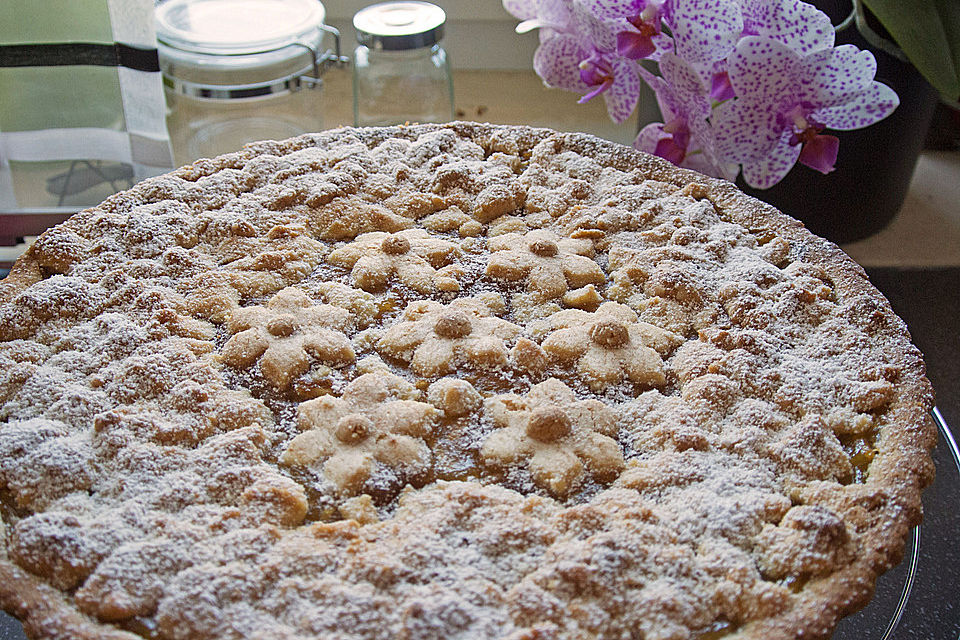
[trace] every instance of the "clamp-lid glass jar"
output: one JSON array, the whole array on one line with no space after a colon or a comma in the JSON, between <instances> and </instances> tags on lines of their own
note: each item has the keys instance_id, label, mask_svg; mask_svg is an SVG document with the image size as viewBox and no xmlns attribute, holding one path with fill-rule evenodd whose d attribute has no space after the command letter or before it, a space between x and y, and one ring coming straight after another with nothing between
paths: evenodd
<instances>
[{"instance_id":1,"label":"clamp-lid glass jar","mask_svg":"<svg viewBox=\"0 0 960 640\"><path fill-rule=\"evenodd\" d=\"M340 61L339 55L322 49L325 33L332 33L339 53L339 33L324 24L325 10L319 0L167 0L156 8L158 49L168 108L167 122L176 161L182 163L239 149L245 143L263 139L282 139L322 128L321 75L329 61Z\"/></svg>"},{"instance_id":2,"label":"clamp-lid glass jar","mask_svg":"<svg viewBox=\"0 0 960 640\"><path fill-rule=\"evenodd\" d=\"M376 4L365 8L355 14L353 21L359 44L354 53L354 119L357 126L372 126L396 124L407 122L444 122L453 119L453 85L448 58L440 43L444 33L445 13L440 7L426 2L401 1Z\"/></svg>"}]
</instances>

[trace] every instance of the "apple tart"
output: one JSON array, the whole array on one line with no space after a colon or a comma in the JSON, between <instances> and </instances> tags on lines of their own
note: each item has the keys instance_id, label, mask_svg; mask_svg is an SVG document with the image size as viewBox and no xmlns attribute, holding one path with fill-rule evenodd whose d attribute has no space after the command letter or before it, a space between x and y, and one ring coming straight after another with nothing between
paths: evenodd
<instances>
[{"instance_id":1,"label":"apple tart","mask_svg":"<svg viewBox=\"0 0 960 640\"><path fill-rule=\"evenodd\" d=\"M905 327L860 269L836 247L732 186L591 136L531 128L457 123L335 131L254 145L144 181L44 233L0 284L0 600L36 638L175 639L285 638L745 640L830 637L836 621L867 603L878 575L899 561L907 533L921 518L920 492L932 479L931 389Z\"/></svg>"}]
</instances>

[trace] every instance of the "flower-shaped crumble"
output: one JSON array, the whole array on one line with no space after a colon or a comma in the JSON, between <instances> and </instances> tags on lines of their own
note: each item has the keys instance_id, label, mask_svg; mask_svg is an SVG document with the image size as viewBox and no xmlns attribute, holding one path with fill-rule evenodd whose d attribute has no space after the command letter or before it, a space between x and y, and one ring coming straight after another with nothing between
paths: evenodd
<instances>
[{"instance_id":1,"label":"flower-shaped crumble","mask_svg":"<svg viewBox=\"0 0 960 640\"><path fill-rule=\"evenodd\" d=\"M409 304L404 311L399 322L388 329L375 345L380 353L409 363L414 372L422 376L437 377L452 373L462 364L477 369L505 366L509 360L509 352L505 342L517 338L522 331L521 327L493 315L496 307L502 308L502 300L497 295L495 300L486 301L478 297L458 299L447 305L432 301L416 301Z\"/></svg>"},{"instance_id":2,"label":"flower-shaped crumble","mask_svg":"<svg viewBox=\"0 0 960 640\"><path fill-rule=\"evenodd\" d=\"M435 233L448 233L456 231L462 237L477 237L483 232L483 225L458 207L454 205L444 210L430 215L423 219L420 223L424 228Z\"/></svg>"},{"instance_id":3,"label":"flower-shaped crumble","mask_svg":"<svg viewBox=\"0 0 960 640\"><path fill-rule=\"evenodd\" d=\"M428 471L431 461L431 453L424 440L432 430L439 413L432 405L410 399L418 396L418 391L411 384L391 373L363 374L347 386L341 397L323 396L301 404L298 409L298 426L303 431L290 442L280 459L281 464L291 467L307 467L323 460L322 473L344 495L356 495L374 472L376 463L389 467L402 481Z\"/></svg>"},{"instance_id":4,"label":"flower-shaped crumble","mask_svg":"<svg viewBox=\"0 0 960 640\"><path fill-rule=\"evenodd\" d=\"M481 456L485 462L498 466L524 464L537 485L558 497L564 497L585 473L598 482L607 483L613 481L624 468L624 459L619 445L615 439L617 418L613 410L600 401L591 399L578 401L574 392L559 380L552 378L531 388L525 396L506 394L492 397L486 401L486 413L499 428L488 436L481 449Z\"/></svg>"},{"instance_id":5,"label":"flower-shaped crumble","mask_svg":"<svg viewBox=\"0 0 960 640\"><path fill-rule=\"evenodd\" d=\"M426 231L418 228L395 233L373 232L361 235L353 242L331 252L326 259L332 264L352 269L351 275L355 284L365 291L382 291L393 276L404 285L420 293L431 293L435 291L457 291L461 288L449 268L443 269L461 252L456 244L432 236Z\"/></svg>"},{"instance_id":6,"label":"flower-shaped crumble","mask_svg":"<svg viewBox=\"0 0 960 640\"><path fill-rule=\"evenodd\" d=\"M682 342L682 337L654 325L639 321L635 312L628 307L614 302L606 302L593 313L572 309L561 311L548 318L549 326L554 330L542 343L543 350L554 360L562 364L575 363L577 371L592 390L599 393L609 384L618 384L626 378L633 383L650 386L659 386L665 383L663 356L667 355Z\"/></svg>"},{"instance_id":7,"label":"flower-shaped crumble","mask_svg":"<svg viewBox=\"0 0 960 640\"><path fill-rule=\"evenodd\" d=\"M350 312L357 327L364 328L372 324L378 317L381 311L373 294L337 282L325 281L321 282L309 282L299 285L309 294L324 303L345 309Z\"/></svg>"},{"instance_id":8,"label":"flower-shaped crumble","mask_svg":"<svg viewBox=\"0 0 960 640\"><path fill-rule=\"evenodd\" d=\"M461 418L477 411L483 404L483 398L468 381L454 378L443 378L431 384L427 390L427 400L441 411L448 418Z\"/></svg>"},{"instance_id":9,"label":"flower-shaped crumble","mask_svg":"<svg viewBox=\"0 0 960 640\"><path fill-rule=\"evenodd\" d=\"M313 359L331 366L341 366L354 362L355 354L350 342L342 332L350 325L351 317L347 310L329 305L318 305L299 289L288 287L276 293L266 304L236 309L229 315L226 327L233 336L224 344L220 356L222 362L234 368L246 369L259 360L262 376L279 390L286 390L293 380L310 369Z\"/></svg>"},{"instance_id":10,"label":"flower-shaped crumble","mask_svg":"<svg viewBox=\"0 0 960 640\"><path fill-rule=\"evenodd\" d=\"M488 239L488 247L491 252L485 275L498 280L511 281L525 280L528 291L535 293L543 299L549 299L561 296L571 288L579 288L591 284L603 284L606 279L604 272L592 258L593 246L590 240L561 239L554 233L544 230L536 230L525 234L509 233Z\"/></svg>"},{"instance_id":11,"label":"flower-shaped crumble","mask_svg":"<svg viewBox=\"0 0 960 640\"><path fill-rule=\"evenodd\" d=\"M217 250L223 268L199 274L188 279L181 289L186 295L190 311L216 322L221 322L239 307L240 300L263 297L276 292L284 287L303 280L323 261L324 244L310 237L301 225L276 225L264 236L256 236L257 230L250 225L249 229L237 229L239 236L226 238Z\"/></svg>"}]
</instances>

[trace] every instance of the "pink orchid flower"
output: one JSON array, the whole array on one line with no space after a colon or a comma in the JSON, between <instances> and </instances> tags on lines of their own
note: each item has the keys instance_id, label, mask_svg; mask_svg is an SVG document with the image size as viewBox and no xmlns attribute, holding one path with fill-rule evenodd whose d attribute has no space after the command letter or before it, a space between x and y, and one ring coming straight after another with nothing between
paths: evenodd
<instances>
[{"instance_id":1,"label":"pink orchid flower","mask_svg":"<svg viewBox=\"0 0 960 640\"><path fill-rule=\"evenodd\" d=\"M743 28L741 12L736 0L579 0L583 7L598 19L610 25L617 34L617 51L621 56L635 60L646 58L657 60L666 51L675 51L689 63L708 65L725 57L732 49ZM669 29L670 35L663 34L663 25Z\"/></svg>"},{"instance_id":2,"label":"pink orchid flower","mask_svg":"<svg viewBox=\"0 0 960 640\"><path fill-rule=\"evenodd\" d=\"M661 59L659 67L663 77L656 76L641 67L640 73L645 82L655 91L664 123L653 123L643 128L634 143L634 147L669 160L679 166L693 169L713 176L734 179L737 166L722 162L715 152L714 135L708 119L711 113L711 99L710 90L703 81L701 73L674 53L666 53Z\"/></svg>"},{"instance_id":3,"label":"pink orchid flower","mask_svg":"<svg viewBox=\"0 0 960 640\"><path fill-rule=\"evenodd\" d=\"M623 123L636 107L641 79L654 90L664 121L644 126L633 145L685 167L733 180L742 169L745 180L754 187L767 188L779 181L798 162L824 173L832 171L838 157L839 139L825 131L863 128L885 117L900 103L894 91L874 80L876 64L872 55L851 46L834 47L834 31L828 16L803 0L503 0L505 8L522 21L517 31L539 29L541 42L534 59L534 68L547 85L581 93L581 104L602 95L612 120ZM657 70L652 72L636 63L642 59L653 61Z\"/></svg>"},{"instance_id":4,"label":"pink orchid flower","mask_svg":"<svg viewBox=\"0 0 960 640\"><path fill-rule=\"evenodd\" d=\"M800 0L738 0L742 17L742 33L737 37L760 36L776 40L802 54L833 47L835 32L828 16L812 5ZM712 100L718 103L736 97L727 70L727 55L733 51L732 45L724 56L716 62L709 74Z\"/></svg>"},{"instance_id":5,"label":"pink orchid flower","mask_svg":"<svg viewBox=\"0 0 960 640\"><path fill-rule=\"evenodd\" d=\"M719 154L743 164L743 175L748 184L757 188L768 188L783 178L798 161L822 172L831 172L836 159L838 140L821 133L824 128L843 130L862 128L878 121L890 114L900 102L892 89L874 80L877 63L872 55L851 45L815 50L805 55L778 41L760 36L747 36L739 42L729 60L729 77L737 97L717 107L713 118Z\"/></svg>"},{"instance_id":6,"label":"pink orchid flower","mask_svg":"<svg viewBox=\"0 0 960 640\"><path fill-rule=\"evenodd\" d=\"M635 109L640 93L640 83L635 64L631 61L598 49L582 37L560 33L541 43L534 55L534 68L547 86L560 88L582 94L581 103L603 94L610 118L617 123L625 121Z\"/></svg>"},{"instance_id":7,"label":"pink orchid flower","mask_svg":"<svg viewBox=\"0 0 960 640\"><path fill-rule=\"evenodd\" d=\"M640 81L633 61L618 55L616 51L616 35L608 23L591 14L579 0L525 0L509 0L508 9L516 16L525 20L517 29L541 28L541 43L534 55L534 68L547 86L564 89L582 94L581 104L602 94L612 121L624 122L635 109L640 94Z\"/></svg>"}]
</instances>

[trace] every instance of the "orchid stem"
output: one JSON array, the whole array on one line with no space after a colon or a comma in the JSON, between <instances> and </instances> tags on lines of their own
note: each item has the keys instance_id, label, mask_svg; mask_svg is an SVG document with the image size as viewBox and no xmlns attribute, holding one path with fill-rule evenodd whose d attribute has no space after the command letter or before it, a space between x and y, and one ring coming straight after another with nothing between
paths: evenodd
<instances>
[{"instance_id":1,"label":"orchid stem","mask_svg":"<svg viewBox=\"0 0 960 640\"><path fill-rule=\"evenodd\" d=\"M839 33L847 29L851 26L856 22L857 11L856 7L853 7L850 13L844 20L834 27L835 32Z\"/></svg>"},{"instance_id":2,"label":"orchid stem","mask_svg":"<svg viewBox=\"0 0 960 640\"><path fill-rule=\"evenodd\" d=\"M866 9L863 4L862 0L854 0L853 4L856 24L858 30L865 40L872 46L888 54L902 62L910 64L909 60L902 50L893 42L875 32L868 24L867 19Z\"/></svg>"}]
</instances>

